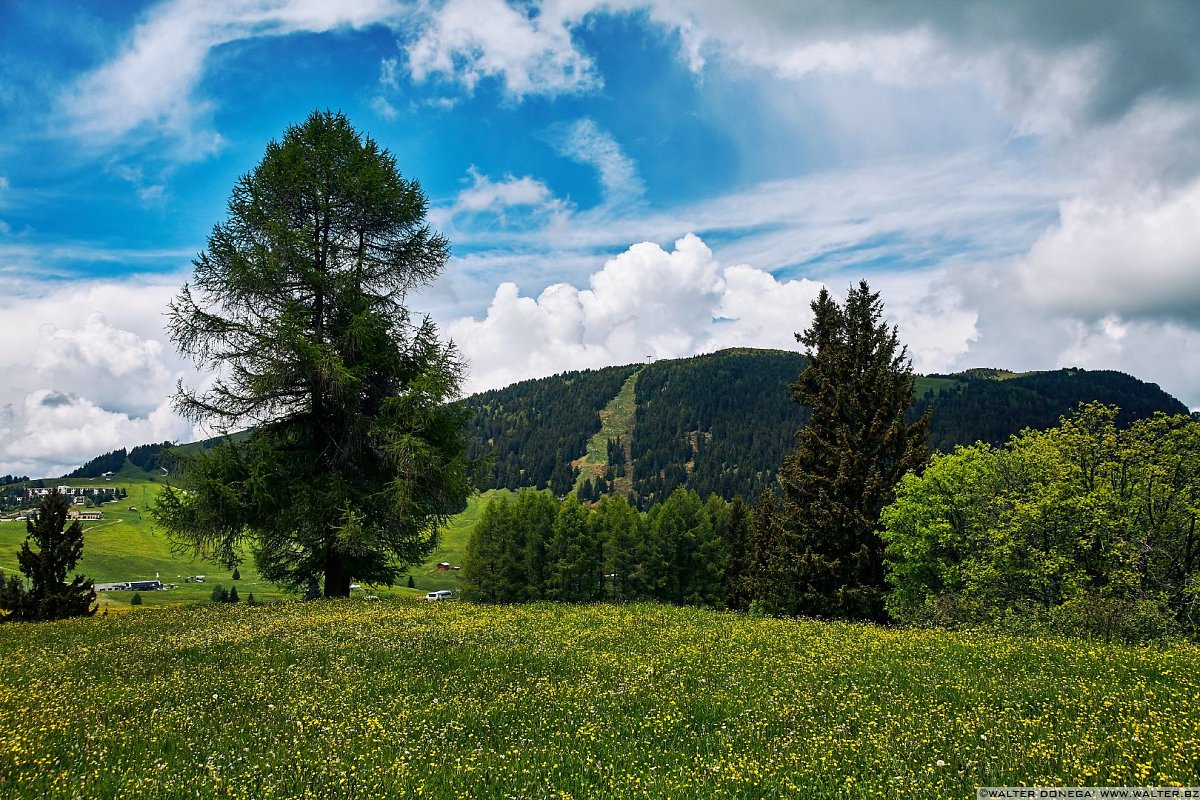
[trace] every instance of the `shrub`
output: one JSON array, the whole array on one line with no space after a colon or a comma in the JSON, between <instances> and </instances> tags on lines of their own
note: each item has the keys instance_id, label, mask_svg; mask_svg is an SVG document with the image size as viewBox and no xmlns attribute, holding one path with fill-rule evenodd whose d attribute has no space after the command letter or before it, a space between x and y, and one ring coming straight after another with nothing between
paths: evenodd
<instances>
[{"instance_id":1,"label":"shrub","mask_svg":"<svg viewBox=\"0 0 1200 800\"><path fill-rule=\"evenodd\" d=\"M1180 628L1166 604L1145 600L1116 599L1084 594L1050 610L1049 615L1050 632L1107 642L1140 643L1161 639L1180 633Z\"/></svg>"},{"instance_id":2,"label":"shrub","mask_svg":"<svg viewBox=\"0 0 1200 800\"><path fill-rule=\"evenodd\" d=\"M130 602L130 606L138 606L143 605L143 600L140 593L136 592L132 596Z\"/></svg>"}]
</instances>

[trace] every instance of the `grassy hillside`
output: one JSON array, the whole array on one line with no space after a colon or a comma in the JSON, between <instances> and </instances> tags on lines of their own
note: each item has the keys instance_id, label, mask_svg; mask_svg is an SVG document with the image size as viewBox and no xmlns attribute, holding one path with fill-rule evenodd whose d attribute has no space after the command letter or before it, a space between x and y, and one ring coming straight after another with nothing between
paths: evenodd
<instances>
[{"instance_id":1,"label":"grassy hillside","mask_svg":"<svg viewBox=\"0 0 1200 800\"><path fill-rule=\"evenodd\" d=\"M146 510L161 488L160 484L148 481L128 482L117 480L103 485L125 488L129 496L122 503L103 505L104 520L84 522L84 555L76 570L100 583L156 578L156 573L165 584L176 583L178 588L169 591L140 593L144 604L148 607L210 601L213 587L219 585L229 588L236 585L242 600L253 591L256 600L277 600L292 597L260 579L250 557L239 567L240 579L236 584L232 581L232 571L173 551L163 531L155 526ZM413 569L415 591L403 587L364 587L360 594L372 593L384 597L412 596L439 589L459 589L458 571L439 572L435 566L442 560L460 566L471 530L492 492L470 498L466 511L454 517L441 535L438 548L425 563ZM25 537L25 522L0 522L0 569L7 573L17 573L17 553ZM124 610L129 608L132 592L100 592L97 599L101 609ZM184 578L199 574L206 576L206 583L187 583ZM86 485L84 480L55 482L64 485Z\"/></svg>"},{"instance_id":2,"label":"grassy hillside","mask_svg":"<svg viewBox=\"0 0 1200 800\"><path fill-rule=\"evenodd\" d=\"M449 524L440 534L439 545L425 563L413 569L411 573L419 594L442 589L459 590L461 586L458 570L437 571L437 563L446 562L454 566L461 566L471 533L487 503L497 494L509 494L508 490L500 489L477 494L469 498L467 509L453 518Z\"/></svg>"},{"instance_id":3,"label":"grassy hillside","mask_svg":"<svg viewBox=\"0 0 1200 800\"><path fill-rule=\"evenodd\" d=\"M625 453L625 473L633 471L629 456L631 437L635 422L635 388L640 370L627 377L620 390L599 414L601 429L590 439L585 455L573 463L580 471L575 485L577 489L587 480L593 480L604 476L605 470L609 465L607 445L610 440L621 439ZM630 491L631 482L627 474L615 479L615 493L626 494Z\"/></svg>"},{"instance_id":4,"label":"grassy hillside","mask_svg":"<svg viewBox=\"0 0 1200 800\"><path fill-rule=\"evenodd\" d=\"M105 515L101 521L84 521L84 554L76 570L99 583L154 579L157 575L164 584L176 584L178 588L169 591L140 593L145 607L186 603L209 602L213 586L233 587L232 571L173 551L163 531L154 525L147 511L162 485L150 480L133 481L117 479L109 482L75 479L55 481L54 485L122 487L129 494L125 500L103 505L99 510ZM17 573L17 555L26 533L24 521L0 522L0 571ZM257 600L283 599L286 595L260 579L251 563L239 567L240 579L236 585L243 600L251 591ZM129 608L132 592L99 592L98 602L101 609L122 610ZM205 575L206 584L188 583L184 580L191 575Z\"/></svg>"},{"instance_id":5,"label":"grassy hillside","mask_svg":"<svg viewBox=\"0 0 1200 800\"><path fill-rule=\"evenodd\" d=\"M485 607L462 603L332 601L252 607L208 606L50 624L0 626L5 668L0 674L0 787L18 797L291 798L435 797L824 798L973 797L978 785L1194 785L1200 764L1200 648L1188 645L1149 649L765 619L662 606L563 606Z\"/></svg>"}]
</instances>

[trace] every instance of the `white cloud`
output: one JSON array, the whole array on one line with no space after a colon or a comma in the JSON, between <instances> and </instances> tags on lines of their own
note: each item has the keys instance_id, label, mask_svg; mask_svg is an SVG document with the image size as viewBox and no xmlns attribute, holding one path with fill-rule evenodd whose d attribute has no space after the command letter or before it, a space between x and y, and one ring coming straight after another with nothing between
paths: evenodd
<instances>
[{"instance_id":1,"label":"white cloud","mask_svg":"<svg viewBox=\"0 0 1200 800\"><path fill-rule=\"evenodd\" d=\"M399 61L394 58L385 58L381 60L379 83L381 87L381 92L373 97L371 103L373 109L382 117L387 120L393 120L398 116L398 112L389 100L386 95L399 89Z\"/></svg>"},{"instance_id":2,"label":"white cloud","mask_svg":"<svg viewBox=\"0 0 1200 800\"><path fill-rule=\"evenodd\" d=\"M375 96L371 102L372 109L381 117L386 120L394 120L398 116L398 112L394 106L383 96Z\"/></svg>"},{"instance_id":3,"label":"white cloud","mask_svg":"<svg viewBox=\"0 0 1200 800\"><path fill-rule=\"evenodd\" d=\"M166 277L149 281L134 279L118 282L28 285L6 281L0 296L0 336L12 345L0 350L0 408L8 409L0 423L0 473L28 474L37 477L59 474L104 451L170 438L191 439L192 427L174 415L169 402L179 377L197 382L192 366L182 361L168 344L163 329L165 305L182 282L182 278Z\"/></svg>"},{"instance_id":4,"label":"white cloud","mask_svg":"<svg viewBox=\"0 0 1200 800\"><path fill-rule=\"evenodd\" d=\"M560 151L566 156L596 169L606 205L634 202L645 192L635 164L623 151L616 139L609 132L602 130L592 119L580 119L568 128L559 144Z\"/></svg>"},{"instance_id":5,"label":"white cloud","mask_svg":"<svg viewBox=\"0 0 1200 800\"><path fill-rule=\"evenodd\" d=\"M172 374L163 361L164 345L156 339L145 339L132 332L110 326L102 312L91 312L79 329L61 329L49 323L42 326L40 339L33 355L32 364L43 385L52 385L59 391L87 393L91 399L111 410L137 415L146 414L159 405L179 374Z\"/></svg>"},{"instance_id":6,"label":"white cloud","mask_svg":"<svg viewBox=\"0 0 1200 800\"><path fill-rule=\"evenodd\" d=\"M472 168L469 173L473 184L460 192L455 201L454 210L460 212L501 211L508 208L525 207L561 206L561 202L557 200L546 184L529 176L518 178L509 175L498 181L494 181Z\"/></svg>"},{"instance_id":7,"label":"white cloud","mask_svg":"<svg viewBox=\"0 0 1200 800\"><path fill-rule=\"evenodd\" d=\"M164 401L144 417L135 417L105 409L85 398L44 388L29 393L24 400L16 434L0 437L0 462L5 465L3 469L12 474L27 474L33 477L48 477L62 474L95 456L124 446L167 440L186 440L191 434L191 427L171 411L169 401Z\"/></svg>"},{"instance_id":8,"label":"white cloud","mask_svg":"<svg viewBox=\"0 0 1200 800\"><path fill-rule=\"evenodd\" d=\"M395 58L385 58L381 60L379 83L384 87L393 90L397 90L400 88L399 81L399 61Z\"/></svg>"},{"instance_id":9,"label":"white cloud","mask_svg":"<svg viewBox=\"0 0 1200 800\"><path fill-rule=\"evenodd\" d=\"M497 387L519 379L548 375L559 371L641 361L647 357L676 358L736 345L794 346L793 333L807 325L808 304L819 290L819 284L808 281L778 281L768 274L743 265L722 270L708 247L697 237L690 234L677 241L671 253L648 241L631 246L589 277L587 290L561 283L549 286L536 298L522 296L516 283L501 283L483 319L461 318L446 326L447 333L458 343L471 364L469 390L474 391Z\"/></svg>"},{"instance_id":10,"label":"white cloud","mask_svg":"<svg viewBox=\"0 0 1200 800\"><path fill-rule=\"evenodd\" d=\"M243 39L348 28L357 29L398 19L400 11L394 0L347 0L333 4L320 0L238 0L228 3L213 3L206 0L174 0L156 7L145 16L114 59L81 77L59 100L69 127L76 135L103 147L129 136L144 136L147 129L177 142L180 156L203 157L219 147L221 137L204 123L211 109L209 101L195 96L194 88L202 76L209 53L218 46Z\"/></svg>"},{"instance_id":11,"label":"white cloud","mask_svg":"<svg viewBox=\"0 0 1200 800\"><path fill-rule=\"evenodd\" d=\"M1109 199L1081 196L1063 203L1059 223L1046 231L1014 268L1025 300L1047 309L1090 320L1106 317L1177 319L1200 328L1200 225L1200 181L1164 196L1158 193Z\"/></svg>"},{"instance_id":12,"label":"white cloud","mask_svg":"<svg viewBox=\"0 0 1200 800\"><path fill-rule=\"evenodd\" d=\"M552 95L592 90L601 83L590 58L575 47L570 29L581 17L567 12L566 4L554 3L517 8L502 0L448 0L438 6L423 5L424 18L417 35L406 46L408 66L414 81L421 82L435 75L461 83L470 91L484 78L500 79L508 96L518 99L535 94Z\"/></svg>"}]
</instances>

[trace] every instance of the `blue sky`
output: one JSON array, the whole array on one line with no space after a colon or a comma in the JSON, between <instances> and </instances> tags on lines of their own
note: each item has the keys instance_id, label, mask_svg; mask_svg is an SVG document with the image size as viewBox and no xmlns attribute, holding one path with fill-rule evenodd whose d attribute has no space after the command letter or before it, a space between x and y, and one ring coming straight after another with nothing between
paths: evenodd
<instances>
[{"instance_id":1,"label":"blue sky","mask_svg":"<svg viewBox=\"0 0 1200 800\"><path fill-rule=\"evenodd\" d=\"M166 0L162 2L0 4L0 333L10 345L0 355L0 473L52 475L113 447L203 435L174 415L169 399L178 378L197 386L210 378L179 358L162 329L163 313L224 210L233 182L259 162L267 143L315 109L337 109L394 153L403 173L420 181L430 201L430 219L452 242L454 256L439 282L410 301L433 316L470 361L468 392L574 368L689 355L729 346L792 347L821 285L839 293L864 276L879 290L920 372L974 367L1119 369L1158 383L1194 408L1200 401L1200 224L1200 8L1190 2L728 2L724 0L445 0L422 2L391 0Z\"/></svg>"}]
</instances>

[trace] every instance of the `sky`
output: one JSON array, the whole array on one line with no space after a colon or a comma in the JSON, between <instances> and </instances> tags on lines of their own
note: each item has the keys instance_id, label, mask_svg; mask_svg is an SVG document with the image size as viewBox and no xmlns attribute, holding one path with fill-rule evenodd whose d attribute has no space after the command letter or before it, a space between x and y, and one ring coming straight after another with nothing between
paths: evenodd
<instances>
[{"instance_id":1,"label":"sky","mask_svg":"<svg viewBox=\"0 0 1200 800\"><path fill-rule=\"evenodd\" d=\"M173 412L176 382L195 388L212 379L179 355L164 330L165 312L225 211L233 184L260 161L268 143L315 110L337 110L394 154L404 177L417 179L429 201L429 221L450 239L453 255L439 281L407 299L411 309L431 315L468 361L467 393L568 370L692 355L732 346L794 348L822 286L839 296L862 278L878 291L919 373L976 367L1116 369L1158 384L1193 408L1200 408L1200 72L1200 3L1147 0L888 2L873 0L196 0L46 3L0 2L0 341L0 474L55 476L102 452L153 441L189 441L206 434Z\"/></svg>"}]
</instances>

